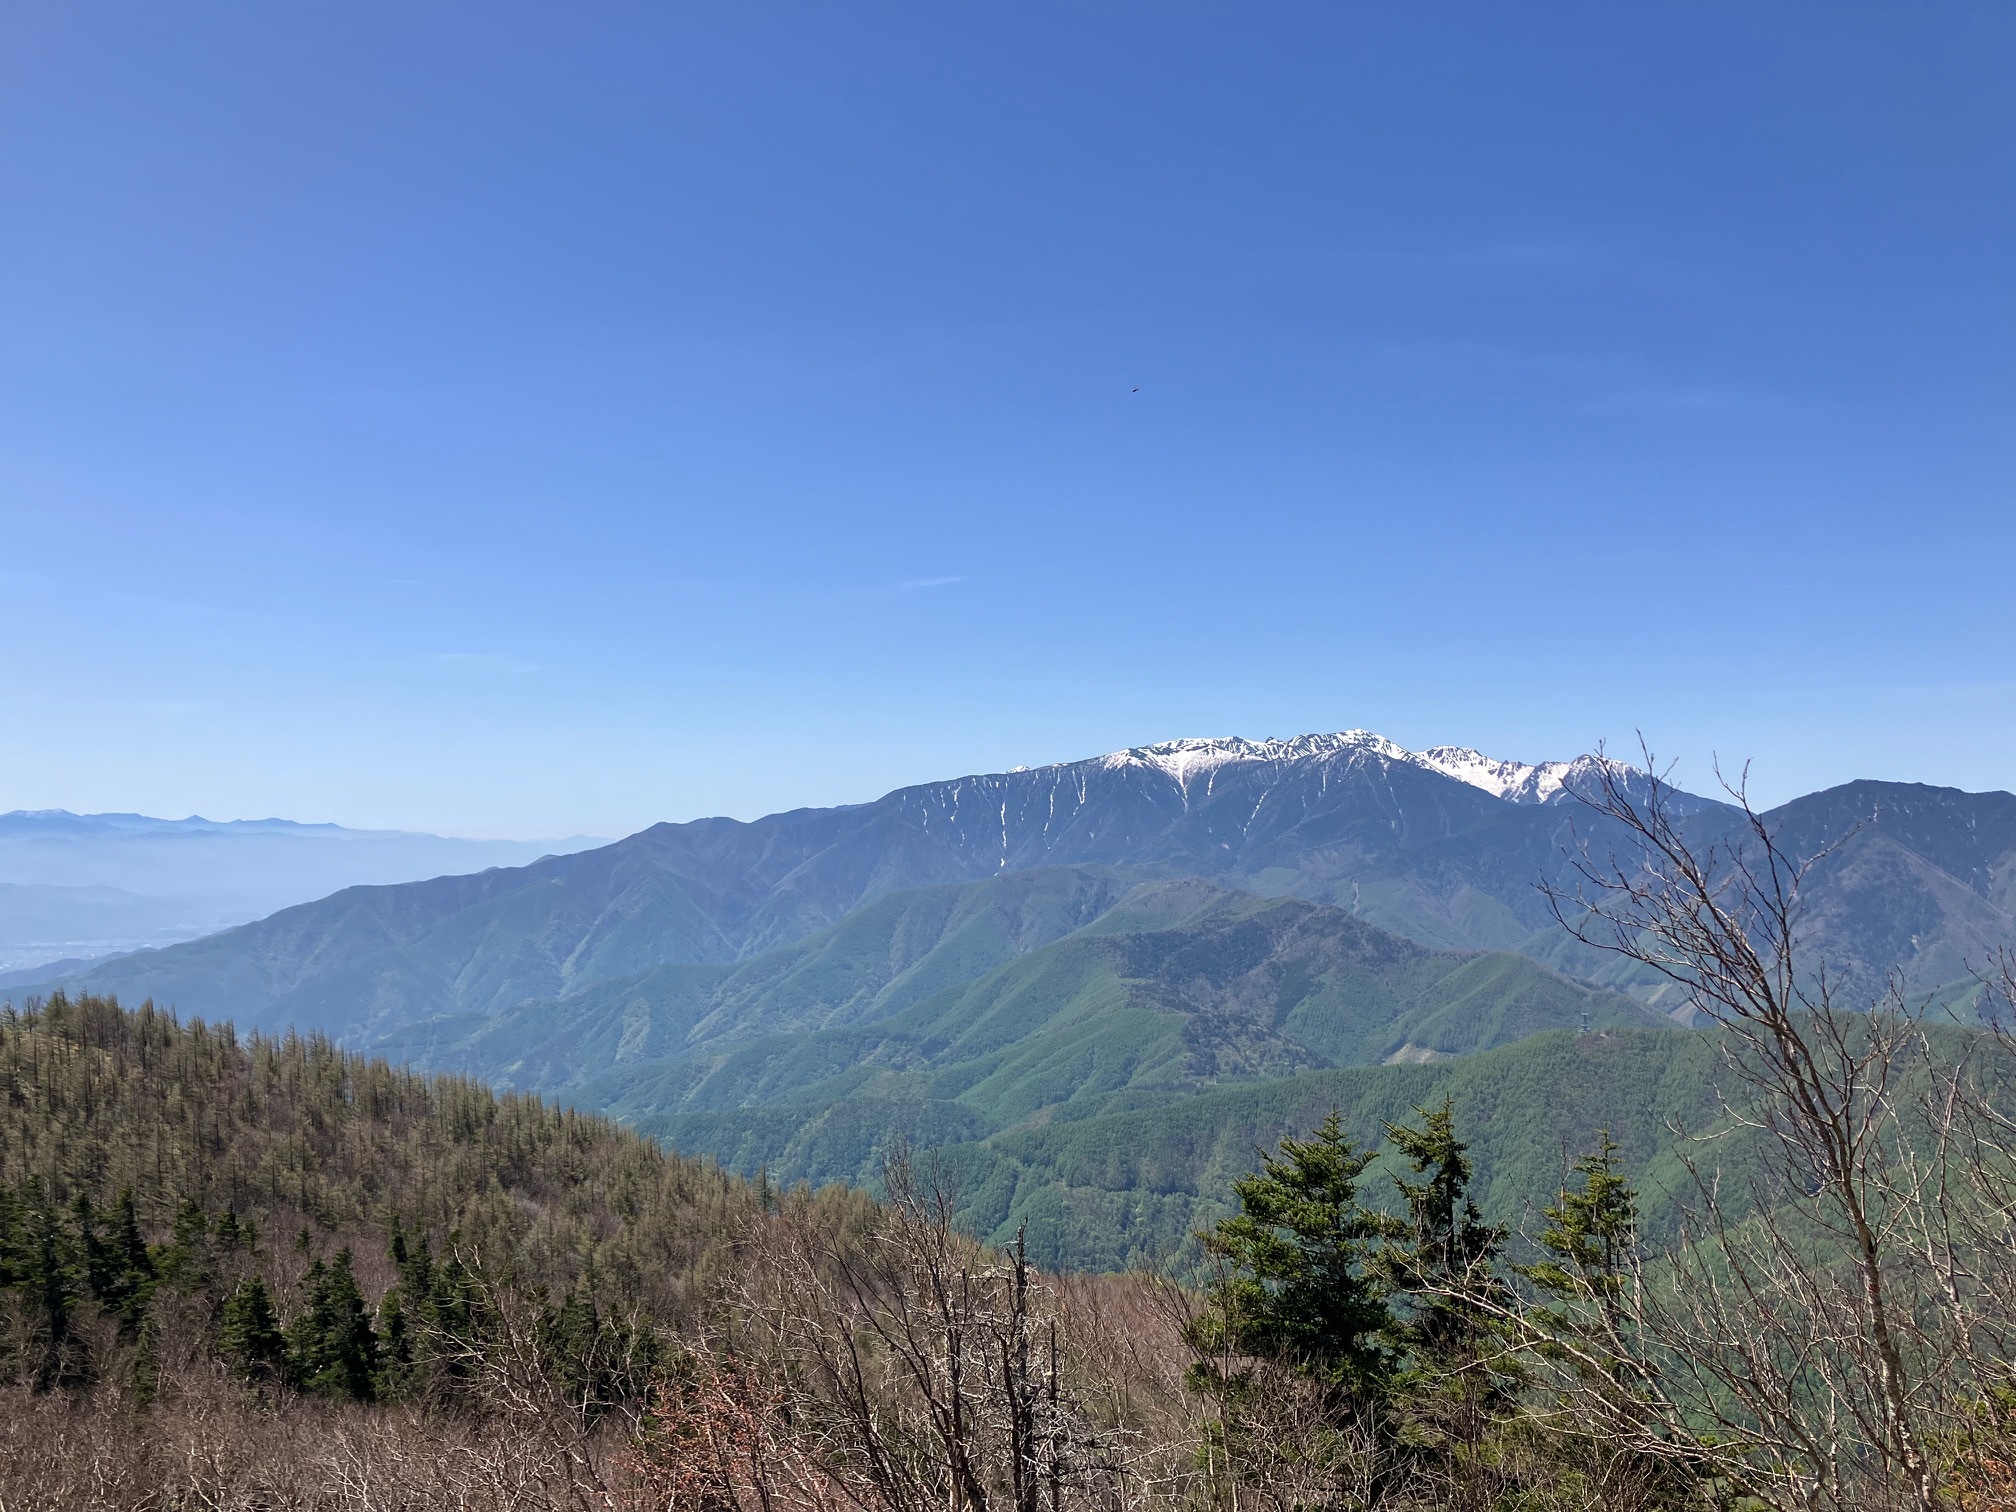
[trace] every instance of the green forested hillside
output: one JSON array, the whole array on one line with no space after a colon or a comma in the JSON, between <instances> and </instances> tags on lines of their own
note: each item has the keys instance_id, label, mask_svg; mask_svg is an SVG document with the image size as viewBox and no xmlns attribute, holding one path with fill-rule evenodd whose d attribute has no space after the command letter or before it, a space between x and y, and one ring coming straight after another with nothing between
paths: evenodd
<instances>
[{"instance_id":1,"label":"green forested hillside","mask_svg":"<svg viewBox=\"0 0 2016 1512\"><path fill-rule=\"evenodd\" d=\"M1719 1060L1711 1035L1699 1032L1611 1030L1593 1033L1549 1032L1472 1057L1436 1064L1326 1070L1208 1093L1159 1107L1124 1110L1002 1134L956 1151L972 1222L986 1232L1028 1221L1046 1256L1061 1264L1120 1265L1181 1253L1197 1225L1224 1212L1232 1186L1283 1134L1306 1132L1335 1108L1357 1140L1377 1147L1386 1126L1449 1097L1480 1172L1475 1195L1486 1218L1518 1227L1555 1198L1565 1169L1609 1128L1642 1184L1648 1233L1666 1233L1686 1184L1670 1131L1718 1128L1722 1118L1711 1084ZM1743 1164L1725 1144L1716 1158Z\"/></svg>"},{"instance_id":2,"label":"green forested hillside","mask_svg":"<svg viewBox=\"0 0 2016 1512\"><path fill-rule=\"evenodd\" d=\"M886 1089L871 1089L820 1107L775 1107L640 1119L674 1145L706 1145L733 1165L791 1170L836 1150L865 1163L884 1129L900 1122L921 1143L936 1146L958 1174L965 1219L981 1234L1009 1235L1026 1221L1032 1249L1046 1264L1100 1269L1163 1263L1184 1253L1195 1227L1222 1211L1234 1183L1285 1133L1306 1132L1336 1108L1356 1139L1377 1146L1385 1126L1448 1096L1478 1156L1478 1199L1487 1218L1517 1224L1554 1199L1565 1166L1610 1128L1632 1169L1643 1174L1648 1232L1667 1233L1686 1182L1674 1152L1671 1129L1708 1130L1722 1118L1712 1085L1719 1061L1712 1035L1697 1031L1614 1029L1547 1032L1474 1056L1442 1062L1316 1070L1135 1104L1113 1097L1081 1117L1059 1115L995 1131L955 1101L914 1105ZM1738 1139L1718 1147L1717 1158L1743 1170Z\"/></svg>"},{"instance_id":3,"label":"green forested hillside","mask_svg":"<svg viewBox=\"0 0 2016 1512\"><path fill-rule=\"evenodd\" d=\"M122 1369L138 1369L147 1354L212 1350L234 1287L258 1277L281 1324L314 1301L317 1283L337 1264L372 1297L404 1285L408 1311L426 1305L397 1254L434 1256L535 1296L538 1307L675 1324L688 1319L757 1200L747 1186L710 1163L679 1158L604 1120L455 1078L427 1078L340 1051L320 1039L241 1039L227 1026L183 1025L148 1006L128 1013L106 999L56 997L33 1013L0 1013L0 1302L8 1284L20 1288L2 1347L30 1351L33 1374L114 1368L75 1351L88 1298L117 1297L122 1325L92 1347Z\"/></svg>"},{"instance_id":4,"label":"green forested hillside","mask_svg":"<svg viewBox=\"0 0 2016 1512\"><path fill-rule=\"evenodd\" d=\"M1539 1212L1556 1199L1565 1171L1609 1130L1640 1188L1644 1234L1657 1247L1675 1238L1682 1205L1698 1200L1683 1153L1721 1173L1724 1200L1741 1212L1758 1155L1757 1134L1731 1121L1723 1097L1732 1080L1718 1031L1614 1028L1589 1032L1549 1031L1470 1056L1440 1062L1323 1069L1136 1103L1113 1097L1075 1117L1072 1109L995 1130L956 1101L918 1105L874 1087L821 1107L775 1107L641 1119L673 1144L703 1143L732 1164L790 1169L838 1149L864 1161L886 1128L898 1125L940 1153L957 1177L964 1222L999 1241L1026 1224L1031 1252L1053 1267L1109 1269L1195 1260L1194 1230L1227 1212L1232 1188L1283 1135L1311 1131L1334 1109L1357 1141L1377 1148L1387 1126L1448 1099L1477 1166L1474 1196L1485 1219L1530 1231ZM1939 1054L1994 1046L1963 1028L1929 1030Z\"/></svg>"},{"instance_id":5,"label":"green forested hillside","mask_svg":"<svg viewBox=\"0 0 2016 1512\"><path fill-rule=\"evenodd\" d=\"M375 1040L388 1054L476 1070L494 1085L556 1088L636 1062L687 1053L699 1045L844 1026L889 1016L1106 917L1143 924L1178 921L1234 895L1199 880L1170 881L1110 867L1050 867L970 883L910 890L886 895L811 938L740 963L666 966L597 984L557 1000L530 1000L496 1016L445 1014Z\"/></svg>"},{"instance_id":6,"label":"green forested hillside","mask_svg":"<svg viewBox=\"0 0 2016 1512\"><path fill-rule=\"evenodd\" d=\"M1509 952L1472 955L1430 950L1324 906L1234 893L1194 880L1157 882L1106 869L1052 868L971 884L892 895L809 941L734 967L670 967L479 1022L439 1019L389 1047L505 1083L543 1088L651 1128L678 1128L680 1145L792 1180L866 1180L893 1136L933 1145L1101 1112L1158 1105L1220 1087L1336 1067L1459 1057L1553 1027L1655 1026L1662 1021L1632 1001L1576 984Z\"/></svg>"}]
</instances>

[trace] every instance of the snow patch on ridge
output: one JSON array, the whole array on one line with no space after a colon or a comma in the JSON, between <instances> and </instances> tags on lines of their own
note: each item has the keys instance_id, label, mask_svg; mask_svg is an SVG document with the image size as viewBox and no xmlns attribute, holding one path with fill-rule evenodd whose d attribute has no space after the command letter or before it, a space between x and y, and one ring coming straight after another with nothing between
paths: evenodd
<instances>
[{"instance_id":1,"label":"snow patch on ridge","mask_svg":"<svg viewBox=\"0 0 2016 1512\"><path fill-rule=\"evenodd\" d=\"M1097 760L1107 770L1139 764L1159 770L1185 788L1196 777L1208 776L1226 765L1245 762L1272 763L1361 752L1392 760L1409 760L1411 755L1395 743L1370 731L1355 730L1331 734L1308 734L1284 740L1251 741L1237 737L1206 739L1179 739L1113 752Z\"/></svg>"},{"instance_id":2,"label":"snow patch on ridge","mask_svg":"<svg viewBox=\"0 0 2016 1512\"><path fill-rule=\"evenodd\" d=\"M1133 766L1157 769L1186 792L1200 778L1209 783L1220 769L1233 764L1270 763L1360 755L1418 766L1473 786L1507 802L1526 805L1547 803L1576 781L1599 770L1603 759L1586 754L1571 761L1551 761L1531 764L1491 757L1467 747L1435 746L1415 753L1372 731L1352 730L1330 734L1306 734L1287 739L1248 740L1240 737L1179 739L1113 752L1094 760L1107 771ZM1632 770L1612 761L1613 770Z\"/></svg>"},{"instance_id":3,"label":"snow patch on ridge","mask_svg":"<svg viewBox=\"0 0 2016 1512\"><path fill-rule=\"evenodd\" d=\"M1546 802L1563 787L1577 763L1554 761L1532 764L1489 757L1471 748L1437 745L1412 756L1414 762L1514 803L1535 804Z\"/></svg>"}]
</instances>

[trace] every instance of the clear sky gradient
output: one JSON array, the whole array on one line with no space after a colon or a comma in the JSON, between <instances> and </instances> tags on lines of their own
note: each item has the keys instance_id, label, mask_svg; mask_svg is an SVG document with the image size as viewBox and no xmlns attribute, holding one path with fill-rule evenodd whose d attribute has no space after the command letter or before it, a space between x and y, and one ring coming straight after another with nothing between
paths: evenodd
<instances>
[{"instance_id":1,"label":"clear sky gradient","mask_svg":"<svg viewBox=\"0 0 2016 1512\"><path fill-rule=\"evenodd\" d=\"M707 4L26 4L0 12L0 804L337 820L479 834L621 833L653 821L867 799L902 783L1080 756L1171 736L1373 728L1407 744L1458 743L1534 761L1646 735L1700 785L1710 754L1751 759L1767 800L1859 776L2016 787L2016 10L2005 5Z\"/></svg>"}]
</instances>

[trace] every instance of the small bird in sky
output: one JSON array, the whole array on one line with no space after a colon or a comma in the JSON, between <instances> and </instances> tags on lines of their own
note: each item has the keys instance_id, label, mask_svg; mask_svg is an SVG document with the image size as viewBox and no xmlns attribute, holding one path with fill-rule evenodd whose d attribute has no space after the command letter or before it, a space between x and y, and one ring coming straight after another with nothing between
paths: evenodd
<instances>
[{"instance_id":1,"label":"small bird in sky","mask_svg":"<svg viewBox=\"0 0 2016 1512\"><path fill-rule=\"evenodd\" d=\"M1140 392L1140 388L1136 386L1132 388L1131 392L1137 393Z\"/></svg>"}]
</instances>

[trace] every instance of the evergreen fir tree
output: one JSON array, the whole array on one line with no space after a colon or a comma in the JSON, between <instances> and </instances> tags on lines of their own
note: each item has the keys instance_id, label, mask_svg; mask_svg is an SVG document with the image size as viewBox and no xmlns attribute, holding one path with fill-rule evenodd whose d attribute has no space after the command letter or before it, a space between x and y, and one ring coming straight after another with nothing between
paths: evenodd
<instances>
[{"instance_id":1,"label":"evergreen fir tree","mask_svg":"<svg viewBox=\"0 0 2016 1512\"><path fill-rule=\"evenodd\" d=\"M82 1266L72 1238L39 1178L31 1178L24 1196L18 1286L23 1295L30 1381L38 1391L82 1384L89 1372L82 1341L72 1335L74 1309L79 1297Z\"/></svg>"},{"instance_id":2,"label":"evergreen fir tree","mask_svg":"<svg viewBox=\"0 0 2016 1512\"><path fill-rule=\"evenodd\" d=\"M277 1382L284 1376L287 1364L287 1343L280 1331L271 1295L263 1279L255 1276L241 1283L225 1302L216 1341L218 1351L249 1383L262 1384Z\"/></svg>"},{"instance_id":3,"label":"evergreen fir tree","mask_svg":"<svg viewBox=\"0 0 2016 1512\"><path fill-rule=\"evenodd\" d=\"M1593 1328L1620 1339L1624 1325L1620 1306L1635 1257L1638 1196L1623 1172L1618 1146L1607 1128L1600 1133L1597 1151L1577 1162L1571 1173L1580 1180L1577 1188L1564 1187L1557 1205L1546 1210L1547 1225L1539 1239L1551 1258L1517 1270L1556 1301L1549 1311L1558 1323L1585 1331Z\"/></svg>"},{"instance_id":4,"label":"evergreen fir tree","mask_svg":"<svg viewBox=\"0 0 2016 1512\"><path fill-rule=\"evenodd\" d=\"M601 1316L590 1294L591 1277L584 1275L558 1308L548 1312L542 1322L542 1341L549 1375L570 1403L591 1412L621 1397L635 1384L624 1379L634 1343L627 1330Z\"/></svg>"},{"instance_id":5,"label":"evergreen fir tree","mask_svg":"<svg viewBox=\"0 0 2016 1512\"><path fill-rule=\"evenodd\" d=\"M209 1248L210 1224L201 1206L192 1198L185 1198L177 1210L169 1242L159 1253L155 1269L162 1280L190 1291L203 1290L209 1283Z\"/></svg>"},{"instance_id":6,"label":"evergreen fir tree","mask_svg":"<svg viewBox=\"0 0 2016 1512\"><path fill-rule=\"evenodd\" d=\"M211 1231L211 1226L202 1206L192 1197L188 1197L180 1205L173 1223L171 1243L176 1249L192 1252L200 1248Z\"/></svg>"},{"instance_id":7,"label":"evergreen fir tree","mask_svg":"<svg viewBox=\"0 0 2016 1512\"><path fill-rule=\"evenodd\" d=\"M367 1401L374 1396L378 1363L378 1342L354 1275L352 1253L346 1248L330 1263L315 1261L307 1279L307 1305L287 1330L291 1372L297 1385L308 1392Z\"/></svg>"},{"instance_id":8,"label":"evergreen fir tree","mask_svg":"<svg viewBox=\"0 0 2016 1512\"><path fill-rule=\"evenodd\" d=\"M1466 1191L1473 1173L1466 1145L1455 1136L1452 1103L1448 1099L1434 1111L1417 1109L1422 1126L1388 1125L1386 1132L1395 1152L1407 1160L1417 1180L1396 1174L1393 1181L1404 1205L1404 1217L1391 1223L1375 1266L1393 1291L1408 1298L1406 1316L1396 1319L1388 1335L1416 1370L1443 1374L1467 1368L1478 1358L1488 1327L1484 1313L1462 1293L1498 1291L1492 1272L1506 1239L1505 1229L1483 1223Z\"/></svg>"},{"instance_id":9,"label":"evergreen fir tree","mask_svg":"<svg viewBox=\"0 0 2016 1512\"><path fill-rule=\"evenodd\" d=\"M114 1211L111 1226L101 1248L102 1280L94 1280L93 1289L99 1301L121 1319L121 1332L126 1338L139 1338L145 1324L148 1304L157 1279L155 1263L139 1226L133 1194L130 1188L123 1190Z\"/></svg>"},{"instance_id":10,"label":"evergreen fir tree","mask_svg":"<svg viewBox=\"0 0 2016 1512\"><path fill-rule=\"evenodd\" d=\"M26 1206L12 1190L0 1186L0 1289L10 1289L20 1285L26 1273Z\"/></svg>"},{"instance_id":11,"label":"evergreen fir tree","mask_svg":"<svg viewBox=\"0 0 2016 1512\"><path fill-rule=\"evenodd\" d=\"M1262 1170L1234 1184L1242 1210L1203 1236L1208 1249L1228 1263L1229 1272L1214 1290L1214 1306L1189 1329L1189 1341L1200 1359L1192 1381L1207 1390L1234 1384L1217 1378L1213 1358L1251 1356L1274 1361L1356 1397L1375 1397L1382 1392L1394 1362L1384 1340L1391 1327L1384 1280L1367 1267L1374 1243L1386 1230L1382 1219L1359 1204L1356 1185L1373 1156L1354 1147L1334 1111L1308 1140L1284 1138L1276 1152L1264 1156Z\"/></svg>"},{"instance_id":12,"label":"evergreen fir tree","mask_svg":"<svg viewBox=\"0 0 2016 1512\"><path fill-rule=\"evenodd\" d=\"M389 1288L380 1302L375 1330L379 1347L375 1394L381 1399L395 1399L405 1396L412 1388L417 1374L413 1339L408 1326L405 1308L399 1287Z\"/></svg>"},{"instance_id":13,"label":"evergreen fir tree","mask_svg":"<svg viewBox=\"0 0 2016 1512\"><path fill-rule=\"evenodd\" d=\"M1506 1236L1503 1229L1483 1223L1466 1193L1472 1172L1466 1145L1455 1136L1453 1106L1447 1099L1438 1109L1416 1109L1420 1125L1387 1125L1388 1140L1414 1174L1393 1177L1405 1216L1389 1220L1385 1243L1372 1265L1403 1303L1387 1334L1401 1362L1393 1380L1388 1430L1401 1453L1414 1462L1433 1461L1444 1504L1453 1508L1495 1508L1509 1487L1491 1444L1495 1431L1512 1415L1514 1376L1501 1364L1506 1355L1491 1304L1511 1300L1493 1271Z\"/></svg>"},{"instance_id":14,"label":"evergreen fir tree","mask_svg":"<svg viewBox=\"0 0 2016 1512\"><path fill-rule=\"evenodd\" d=\"M217 1245L221 1250L228 1251L252 1248L256 1241L256 1232L253 1225L239 1219L234 1209L227 1209L214 1225L214 1234Z\"/></svg>"},{"instance_id":15,"label":"evergreen fir tree","mask_svg":"<svg viewBox=\"0 0 2016 1512\"><path fill-rule=\"evenodd\" d=\"M1582 1383L1609 1396L1620 1416L1627 1417L1659 1390L1657 1370L1632 1327L1627 1299L1637 1266L1637 1193L1624 1173L1618 1146L1607 1129L1600 1132L1597 1150L1576 1163L1556 1205L1547 1209L1540 1241L1548 1258L1514 1269L1539 1292L1540 1300L1526 1311L1526 1319L1541 1340L1561 1341L1540 1350L1565 1363ZM1563 1450L1583 1462L1582 1475L1591 1485L1615 1478L1621 1465L1647 1507L1698 1507L1702 1489L1685 1463L1598 1439L1576 1441L1572 1435L1562 1441Z\"/></svg>"},{"instance_id":16,"label":"evergreen fir tree","mask_svg":"<svg viewBox=\"0 0 2016 1512\"><path fill-rule=\"evenodd\" d=\"M113 1264L108 1248L99 1238L94 1207L87 1193L79 1192L71 1204L71 1221L85 1289L91 1296L102 1301L111 1285Z\"/></svg>"}]
</instances>

